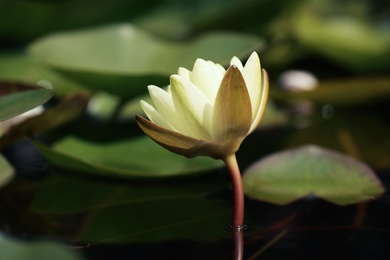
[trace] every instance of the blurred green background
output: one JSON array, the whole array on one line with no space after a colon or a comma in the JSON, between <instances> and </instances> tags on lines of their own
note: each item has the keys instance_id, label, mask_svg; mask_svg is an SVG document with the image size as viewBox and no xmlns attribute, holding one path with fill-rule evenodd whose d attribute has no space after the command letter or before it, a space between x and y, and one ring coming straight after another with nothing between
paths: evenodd
<instances>
[{"instance_id":1,"label":"blurred green background","mask_svg":"<svg viewBox=\"0 0 390 260\"><path fill-rule=\"evenodd\" d=\"M231 256L229 235L219 228L230 221L230 192L228 174L220 162L205 158L190 160L167 152L142 135L134 121L134 115L142 112L138 104L140 99L147 99L147 85L152 84L162 87L168 84L168 78L180 66L190 69L196 58L209 59L227 66L232 56L237 56L244 62L253 50L257 52L270 77L270 101L259 129L245 140L237 155L242 171L265 155L306 144L313 144L349 155L367 164L387 186L390 166L390 125L387 110L390 97L390 3L385 0L158 0L143 1L123 0L102 1L81 0L0 0L0 95L35 89L39 81L48 80L53 87L53 98L45 104L46 112L29 120L0 131L1 167L0 174L8 174L0 193L0 230L18 237L57 239L76 246L99 245L88 250L91 255L109 255L118 248L106 248L112 245L127 245L140 256L152 248L169 255L169 249L184 244L176 254L182 256L192 252L201 259ZM283 245L293 245L297 248L313 240L319 241L303 256L292 250L301 259L317 259L318 252L331 256L340 249L338 245L350 241L348 228L356 226L362 210L367 221L359 222L363 231L346 248L346 256L359 256L359 250L375 237L378 244L360 252L364 256L387 256L383 235L389 231L388 216L388 200L386 196L366 209L359 204L343 208L308 199L291 206L278 207L262 202L248 201L247 219L256 227L246 235L247 255L253 255L284 226L330 228L339 239L334 241L320 231L300 236L295 233ZM318 82L311 91L292 90L280 75L291 70L309 71ZM269 257L290 255L287 246L271 252ZM331 228L346 226L348 230L341 234ZM13 169L16 177L9 182L8 177ZM66 259L77 259L64 253Z\"/></svg>"}]
</instances>

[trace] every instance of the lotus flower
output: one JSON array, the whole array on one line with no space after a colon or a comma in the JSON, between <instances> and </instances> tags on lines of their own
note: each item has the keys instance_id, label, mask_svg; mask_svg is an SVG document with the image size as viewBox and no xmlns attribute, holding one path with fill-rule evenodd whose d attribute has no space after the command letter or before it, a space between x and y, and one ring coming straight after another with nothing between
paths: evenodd
<instances>
[{"instance_id":1,"label":"lotus flower","mask_svg":"<svg viewBox=\"0 0 390 260\"><path fill-rule=\"evenodd\" d=\"M147 86L154 105L141 100L141 105L150 121L138 115L136 117L137 122L143 131L156 142L172 152L189 157L202 156L209 156L216 159L222 159L235 153L246 136L256 129L261 119L265 109L268 93L268 79L266 71L261 69L259 56L254 51L244 66L236 56L232 58L230 67L226 70L219 64L197 58L192 71L180 67L178 73L171 76L167 90L152 85Z\"/></svg>"}]
</instances>

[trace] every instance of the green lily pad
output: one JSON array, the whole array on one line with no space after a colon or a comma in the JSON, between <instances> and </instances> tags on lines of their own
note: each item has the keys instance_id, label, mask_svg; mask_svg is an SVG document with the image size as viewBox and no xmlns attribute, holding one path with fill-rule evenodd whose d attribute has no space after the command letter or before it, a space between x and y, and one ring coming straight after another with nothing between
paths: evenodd
<instances>
[{"instance_id":1,"label":"green lily pad","mask_svg":"<svg viewBox=\"0 0 390 260\"><path fill-rule=\"evenodd\" d=\"M364 21L350 15L342 15L336 16L330 11L333 15L323 15L326 11L323 6L315 8L306 8L295 13L294 26L295 37L304 45L333 60L353 70L361 72L382 70L387 71L390 65L390 31L385 24L372 24L367 17Z\"/></svg>"},{"instance_id":2,"label":"green lily pad","mask_svg":"<svg viewBox=\"0 0 390 260\"><path fill-rule=\"evenodd\" d=\"M28 111L44 103L51 98L53 94L52 89L44 88L39 88L35 90L30 90L13 93L8 95L0 96L0 121L2 121L18 115ZM3 88L3 87L0 81L0 87Z\"/></svg>"},{"instance_id":3,"label":"green lily pad","mask_svg":"<svg viewBox=\"0 0 390 260\"><path fill-rule=\"evenodd\" d=\"M271 93L272 97L279 100L289 100L294 101L309 100L321 104L348 105L355 105L379 101L390 96L390 77L380 77L378 78L356 78L348 79L326 80L321 81L317 88L309 91L289 92L281 90L273 89Z\"/></svg>"},{"instance_id":4,"label":"green lily pad","mask_svg":"<svg viewBox=\"0 0 390 260\"><path fill-rule=\"evenodd\" d=\"M0 188L7 184L12 178L14 174L14 170L13 168L4 157L0 154Z\"/></svg>"},{"instance_id":5,"label":"green lily pad","mask_svg":"<svg viewBox=\"0 0 390 260\"><path fill-rule=\"evenodd\" d=\"M0 148L6 147L29 135L39 135L64 125L74 120L82 114L87 106L89 98L89 95L83 92L76 92L69 95L60 100L57 105L51 108L47 109L39 115L27 119L12 126L9 131L5 132L0 138Z\"/></svg>"},{"instance_id":6,"label":"green lily pad","mask_svg":"<svg viewBox=\"0 0 390 260\"><path fill-rule=\"evenodd\" d=\"M110 176L148 178L149 177L160 177L184 175L215 169L223 166L223 162L206 157L202 157L190 159L174 154L157 145L150 138L143 136L138 138L106 143L94 143L79 139L75 137L70 136L56 143L52 148L37 144L44 156L54 164L64 168L83 172L99 174Z\"/></svg>"},{"instance_id":7,"label":"green lily pad","mask_svg":"<svg viewBox=\"0 0 390 260\"><path fill-rule=\"evenodd\" d=\"M92 89L106 91L127 99L146 92L146 86L150 84L161 86L169 84L169 75L176 73L179 67L185 67L191 69L197 58L208 59L226 66L234 55L240 58L247 57L252 51L262 49L263 41L256 36L230 33L216 33L204 35L188 42L168 41L158 38L129 24L113 25L53 34L36 41L29 46L29 52L44 63L67 76L84 84Z\"/></svg>"},{"instance_id":8,"label":"green lily pad","mask_svg":"<svg viewBox=\"0 0 390 260\"><path fill-rule=\"evenodd\" d=\"M35 84L41 80L46 80L50 82L53 86L53 92L58 96L63 96L68 94L74 91L78 91L84 89L80 84L73 81L69 79L64 77L58 73L45 67L38 61L32 58L31 56L24 52L8 52L6 53L0 53L0 79L9 81L18 82L24 82L30 84Z\"/></svg>"},{"instance_id":9,"label":"green lily pad","mask_svg":"<svg viewBox=\"0 0 390 260\"><path fill-rule=\"evenodd\" d=\"M20 241L13 239L8 238L0 234L0 244L1 258L9 260L31 260L35 259L46 260L50 260L54 259L61 260L77 260L82 259L80 255L61 244L53 242L30 242Z\"/></svg>"},{"instance_id":10,"label":"green lily pad","mask_svg":"<svg viewBox=\"0 0 390 260\"><path fill-rule=\"evenodd\" d=\"M371 199L380 195L384 192L384 188L374 172L365 164L349 156L330 150L324 149L317 146L309 145L302 147L273 154L262 159L247 169L244 174L243 179L245 194L250 197L281 205L287 204L306 196L313 195L333 203L340 205L346 205Z\"/></svg>"}]
</instances>

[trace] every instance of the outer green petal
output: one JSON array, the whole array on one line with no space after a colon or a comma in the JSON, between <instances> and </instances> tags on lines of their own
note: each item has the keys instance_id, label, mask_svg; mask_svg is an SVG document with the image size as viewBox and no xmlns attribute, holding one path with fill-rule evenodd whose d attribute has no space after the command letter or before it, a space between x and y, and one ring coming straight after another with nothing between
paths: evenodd
<instances>
[{"instance_id":1,"label":"outer green petal","mask_svg":"<svg viewBox=\"0 0 390 260\"><path fill-rule=\"evenodd\" d=\"M171 78L171 85L172 97L175 107L176 115L172 115L178 117L178 122L181 124L173 127L184 129L181 133L185 134L192 137L205 140L211 140L211 135L210 130L211 120L210 111L205 109L211 106L207 98L196 86L186 79L178 75L173 75Z\"/></svg>"},{"instance_id":2,"label":"outer green petal","mask_svg":"<svg viewBox=\"0 0 390 260\"><path fill-rule=\"evenodd\" d=\"M239 145L248 133L252 123L252 115L250 97L241 73L235 65L229 67L221 83L216 99L214 107L213 124L213 136L217 143L224 144L224 143L237 142Z\"/></svg>"},{"instance_id":3,"label":"outer green petal","mask_svg":"<svg viewBox=\"0 0 390 260\"><path fill-rule=\"evenodd\" d=\"M255 111L258 111L259 106L260 102L262 87L262 79L261 74L262 74L259 57L258 56L256 52L253 52L252 54L247 61L244 68L242 72L251 100L252 109L253 113L252 117L253 116L252 120L254 119L256 115Z\"/></svg>"},{"instance_id":4,"label":"outer green petal","mask_svg":"<svg viewBox=\"0 0 390 260\"><path fill-rule=\"evenodd\" d=\"M208 156L216 159L220 159L226 157L225 150L221 146L201 140L190 137L168 129L162 127L138 115L137 114L136 119L137 123L144 132L146 134L156 142L162 146L170 151L190 158L198 156Z\"/></svg>"},{"instance_id":5,"label":"outer green petal","mask_svg":"<svg viewBox=\"0 0 390 260\"><path fill-rule=\"evenodd\" d=\"M262 85L261 89L262 91L260 95L261 96L260 100L260 104L253 121L249 133L253 132L258 126L261 120L265 110L268 98L269 86L269 81L267 72L263 69L262 70Z\"/></svg>"}]
</instances>

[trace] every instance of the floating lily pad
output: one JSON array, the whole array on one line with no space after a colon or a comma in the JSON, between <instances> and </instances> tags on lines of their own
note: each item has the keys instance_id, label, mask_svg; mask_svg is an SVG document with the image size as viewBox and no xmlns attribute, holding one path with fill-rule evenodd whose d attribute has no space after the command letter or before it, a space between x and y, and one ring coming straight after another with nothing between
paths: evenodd
<instances>
[{"instance_id":1,"label":"floating lily pad","mask_svg":"<svg viewBox=\"0 0 390 260\"><path fill-rule=\"evenodd\" d=\"M359 202L371 199L380 195L384 192L384 188L374 172L365 164L349 156L334 151L321 148L317 146L309 145L295 149L284 151L265 157L250 167L245 171L243 179L245 194L251 198L258 199L277 204L284 205L304 197L313 195L333 203L340 205L345 205Z\"/></svg>"},{"instance_id":2,"label":"floating lily pad","mask_svg":"<svg viewBox=\"0 0 390 260\"><path fill-rule=\"evenodd\" d=\"M210 170L222 167L223 163L220 161L211 159L207 157L201 157L190 159L172 153L157 145L149 138L145 136L133 139L124 140L108 143L96 143L90 142L70 136L56 143L52 148L37 144L44 156L50 160L53 164L67 169L110 176L133 177L143 178L152 177L160 177L184 175Z\"/></svg>"},{"instance_id":3,"label":"floating lily pad","mask_svg":"<svg viewBox=\"0 0 390 260\"><path fill-rule=\"evenodd\" d=\"M18 115L28 111L44 103L51 98L53 94L52 89L42 88L38 88L34 90L28 90L1 96L0 97L0 121L2 121ZM0 87L3 88L9 87L11 88L13 87L7 84L7 86L2 86L2 83L0 81Z\"/></svg>"},{"instance_id":4,"label":"floating lily pad","mask_svg":"<svg viewBox=\"0 0 390 260\"><path fill-rule=\"evenodd\" d=\"M48 109L39 115L24 120L15 124L5 133L0 138L0 148L6 147L29 135L39 135L64 125L74 120L84 112L89 100L88 94L81 92L76 92L69 95L60 100L56 106Z\"/></svg>"},{"instance_id":5,"label":"floating lily pad","mask_svg":"<svg viewBox=\"0 0 390 260\"><path fill-rule=\"evenodd\" d=\"M309 100L321 104L354 105L378 101L382 100L385 98L390 97L390 77L381 77L379 78L359 78L349 79L327 80L321 81L317 88L309 91L290 92L274 89L271 93L272 97L279 100L289 100L294 101Z\"/></svg>"},{"instance_id":6,"label":"floating lily pad","mask_svg":"<svg viewBox=\"0 0 390 260\"><path fill-rule=\"evenodd\" d=\"M169 75L176 73L179 67L185 67L191 70L196 58L208 59L227 66L233 56L241 58L248 56L252 51L262 49L263 41L256 36L230 33L219 33L207 34L188 42L177 42L165 41L129 24L119 24L67 32L50 35L34 42L29 48L30 53L46 64L67 76L84 84L92 89L110 92L126 99L146 92L146 86L150 84L161 86L169 84Z\"/></svg>"},{"instance_id":7,"label":"floating lily pad","mask_svg":"<svg viewBox=\"0 0 390 260\"><path fill-rule=\"evenodd\" d=\"M73 81L69 79L64 77L58 73L44 66L38 61L32 58L31 56L24 52L9 52L5 53L0 53L0 79L15 82L24 82L30 84L35 84L41 80L46 80L50 82L53 86L53 92L56 94L54 95L63 96L70 93L74 91L82 90L83 88L80 84Z\"/></svg>"},{"instance_id":8,"label":"floating lily pad","mask_svg":"<svg viewBox=\"0 0 390 260\"><path fill-rule=\"evenodd\" d=\"M386 24L373 24L369 18L363 20L351 15L335 15L335 13L321 6L316 8L305 8L301 11L295 13L294 31L297 39L301 44L314 50L330 59L342 64L353 70L361 72L369 71L388 70L390 63L390 31ZM338 5L333 8L340 8L338 2L332 1ZM327 10L332 15L326 15Z\"/></svg>"}]
</instances>

